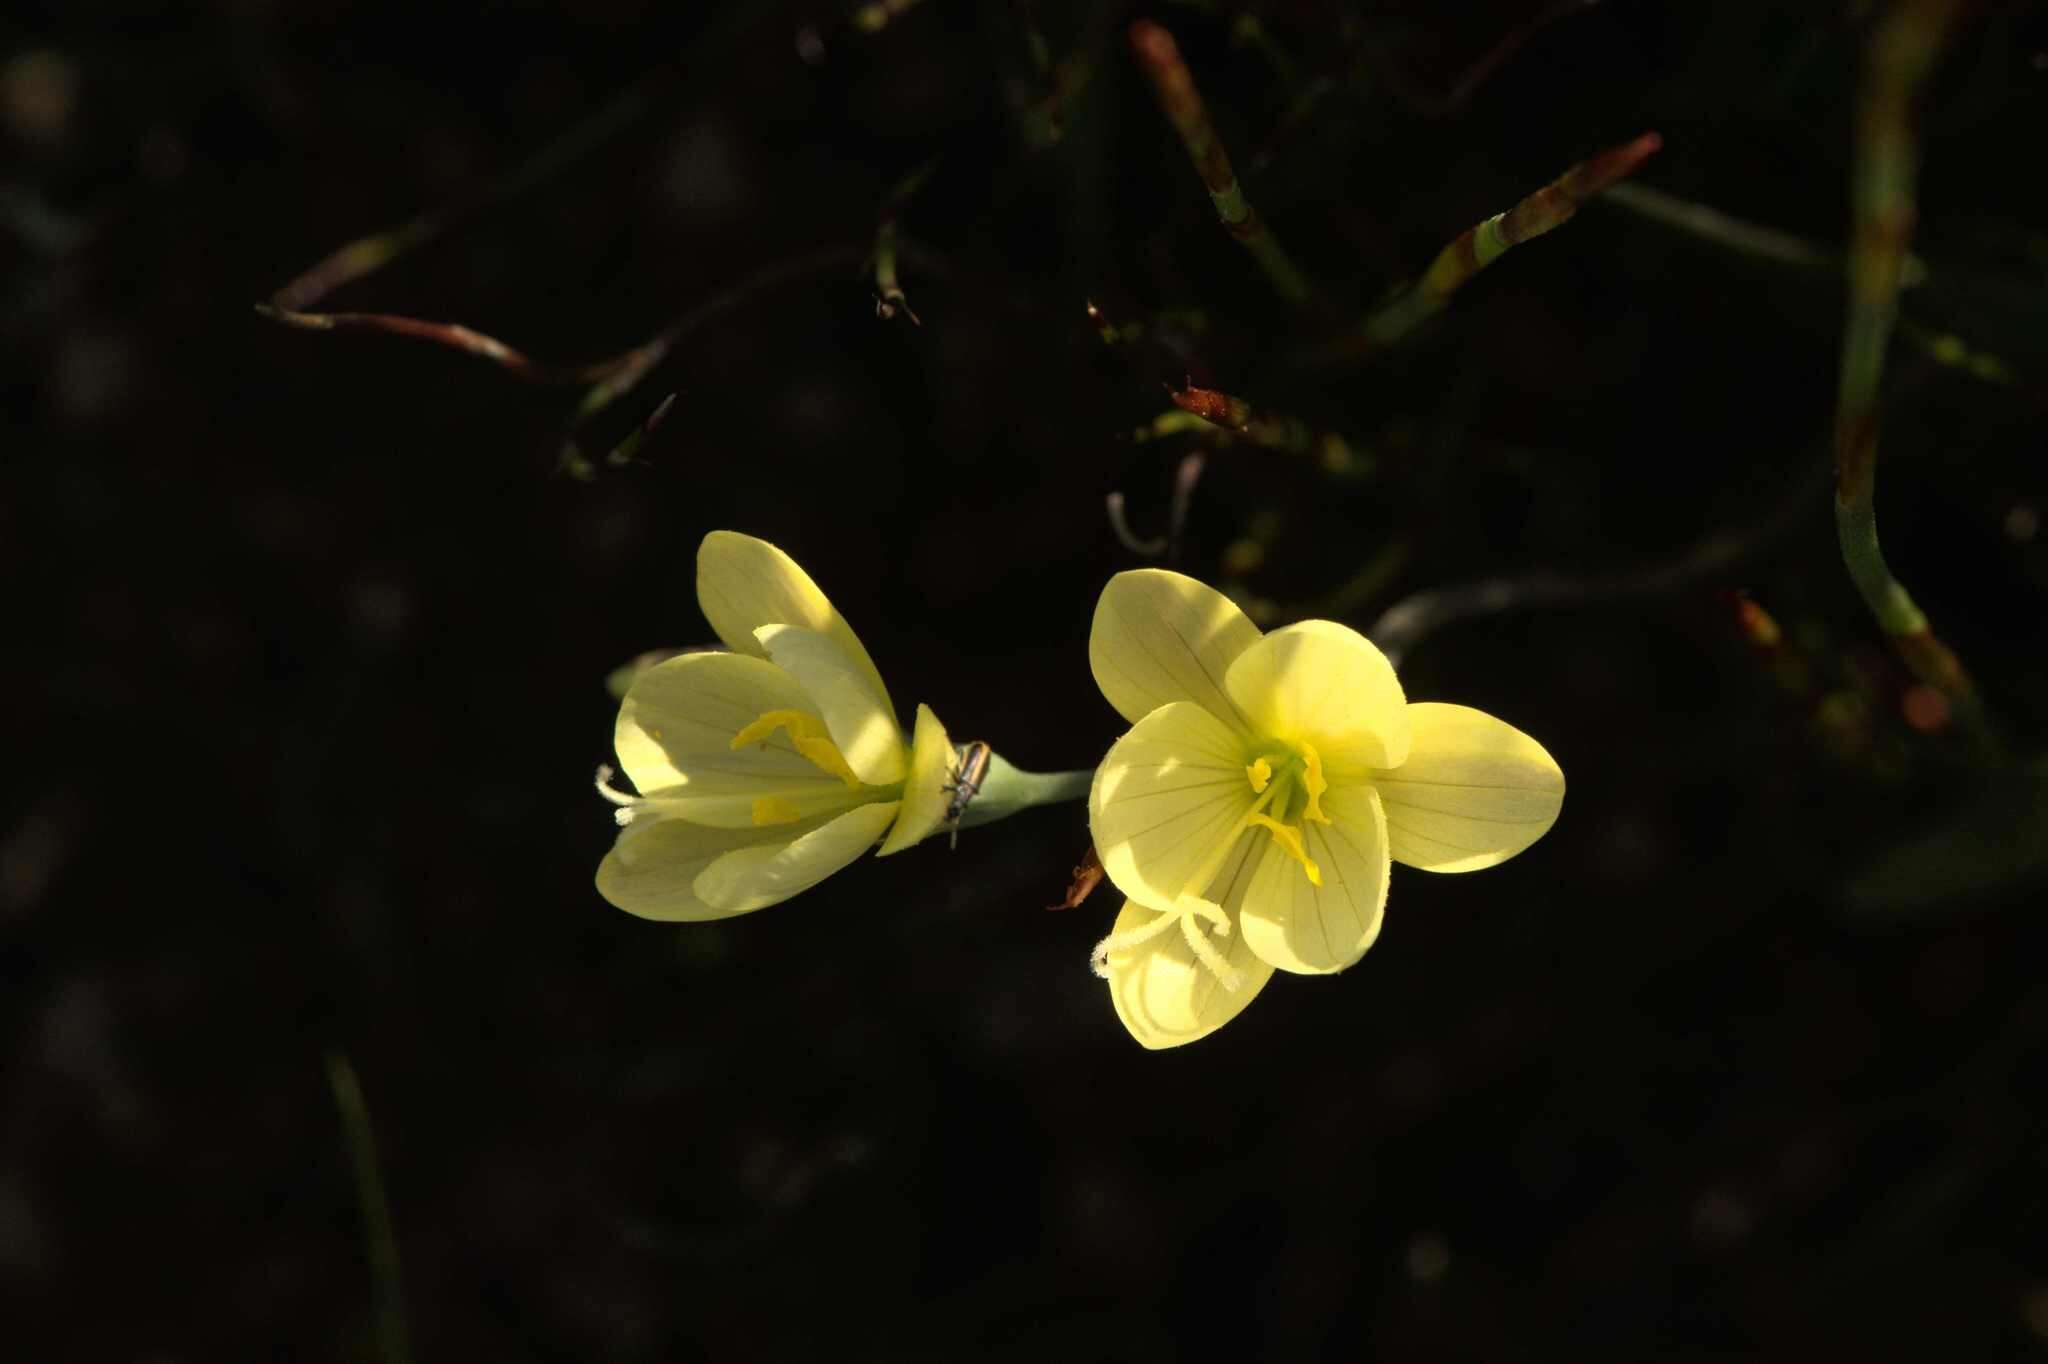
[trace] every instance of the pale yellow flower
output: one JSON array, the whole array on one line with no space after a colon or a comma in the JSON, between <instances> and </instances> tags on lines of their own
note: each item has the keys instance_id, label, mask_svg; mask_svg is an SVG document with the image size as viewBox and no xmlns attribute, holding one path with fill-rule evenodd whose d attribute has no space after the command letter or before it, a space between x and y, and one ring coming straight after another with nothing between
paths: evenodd
<instances>
[{"instance_id":1,"label":"pale yellow flower","mask_svg":"<svg viewBox=\"0 0 2048 1364\"><path fill-rule=\"evenodd\" d=\"M907 744L882 679L856 635L803 570L777 547L752 537L720 530L705 537L698 554L699 606L728 650L686 653L635 673L614 729L617 759L639 795L612 789L609 768L600 771L597 789L618 806L619 838L597 872L597 888L610 903L642 917L666 920L713 920L773 905L810 887L881 843L881 855L902 850L935 831L945 816L953 747L928 707L918 707L914 741Z\"/></svg>"},{"instance_id":2,"label":"pale yellow flower","mask_svg":"<svg viewBox=\"0 0 2048 1364\"><path fill-rule=\"evenodd\" d=\"M1129 899L1096 956L1119 1015L1138 1042L1157 1049L1193 1041L1236 1017L1278 969L1303 974L1338 972L1359 959L1379 934L1392 860L1443 873L1493 866L1526 848L1552 826L1562 806L1564 775L1541 745L1497 718L1457 705L1407 702L1390 663L1366 638L1338 623L1311 620L1264 635L1226 597L1196 580L1162 570L1139 570L1112 578L1099 601L1090 641L1090 665L1105 697L1133 726L1097 769L1089 800L1093 836L1107 875Z\"/></svg>"}]
</instances>

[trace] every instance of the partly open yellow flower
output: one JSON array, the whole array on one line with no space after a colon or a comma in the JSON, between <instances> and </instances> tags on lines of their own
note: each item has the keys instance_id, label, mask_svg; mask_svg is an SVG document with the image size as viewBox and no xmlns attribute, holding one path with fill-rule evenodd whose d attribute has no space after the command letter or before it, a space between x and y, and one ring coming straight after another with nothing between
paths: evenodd
<instances>
[{"instance_id":1,"label":"partly open yellow flower","mask_svg":"<svg viewBox=\"0 0 2048 1364\"><path fill-rule=\"evenodd\" d=\"M1094 617L1089 660L1104 697L1134 725L1099 766L1090 795L1091 828L1105 871L1129 900L1096 955L1120 1017L1137 1040L1153 1049L1193 1042L1237 1016L1277 969L1310 975L1340 971L1363 956L1380 930L1392 859L1431 871L1467 871L1495 865L1527 847L1552 826L1562 806L1564 775L1540 744L1490 715L1457 705L1407 702L1389 662L1364 636L1331 621L1307 621L1264 636L1224 595L1193 579L1159 569L1121 573L1106 586Z\"/></svg>"},{"instance_id":2,"label":"partly open yellow flower","mask_svg":"<svg viewBox=\"0 0 2048 1364\"><path fill-rule=\"evenodd\" d=\"M614 733L619 763L640 794L617 792L601 769L597 789L617 805L622 832L597 872L597 889L614 905L645 918L709 921L773 905L823 880L880 841L883 856L910 846L936 830L945 816L953 747L928 707L918 707L913 743L906 743L882 679L858 638L804 571L777 547L752 537L722 531L707 535L698 553L698 597L704 614L728 650L686 653L638 672L624 698Z\"/></svg>"}]
</instances>

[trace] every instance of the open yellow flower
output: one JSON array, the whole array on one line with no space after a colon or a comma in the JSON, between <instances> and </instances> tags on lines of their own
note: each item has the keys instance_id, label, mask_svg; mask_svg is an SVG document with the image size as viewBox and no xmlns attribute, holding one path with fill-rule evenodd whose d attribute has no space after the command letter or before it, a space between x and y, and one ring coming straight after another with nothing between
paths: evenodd
<instances>
[{"instance_id":1,"label":"open yellow flower","mask_svg":"<svg viewBox=\"0 0 2048 1364\"><path fill-rule=\"evenodd\" d=\"M1106 873L1129 900L1095 955L1119 1015L1138 1042L1153 1048L1180 1045L1210 1033L1240 1013L1277 969L1310 975L1340 971L1363 956L1380 930L1392 859L1435 872L1467 871L1495 865L1529 846L1552 826L1562 806L1564 775L1541 745L1498 719L1459 705L1407 702L1391 665L1374 645L1347 626L1311 620L1264 635L1223 595L1196 580L1161 570L1139 570L1112 578L1099 601L1090 641L1090 665L1105 697L1133 726L1097 769L1089 800L1092 831Z\"/></svg>"},{"instance_id":2,"label":"open yellow flower","mask_svg":"<svg viewBox=\"0 0 2048 1364\"><path fill-rule=\"evenodd\" d=\"M856 635L803 570L777 547L752 537L720 530L705 537L698 554L698 596L703 612L728 650L686 653L636 673L622 703L614 734L619 763L640 794L614 790L609 769L599 771L598 790L617 805L622 832L597 872L597 888L613 905L645 918L696 921L727 917L778 903L826 878L879 842L883 856L910 846L936 830L945 816L953 747L929 708L919 706L913 742L906 743L882 679Z\"/></svg>"}]
</instances>

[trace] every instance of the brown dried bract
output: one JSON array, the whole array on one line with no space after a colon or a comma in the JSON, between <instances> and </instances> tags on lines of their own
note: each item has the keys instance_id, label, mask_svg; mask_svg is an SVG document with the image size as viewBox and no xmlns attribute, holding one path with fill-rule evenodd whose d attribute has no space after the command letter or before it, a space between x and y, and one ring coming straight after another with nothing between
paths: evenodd
<instances>
[{"instance_id":1,"label":"brown dried bract","mask_svg":"<svg viewBox=\"0 0 2048 1364\"><path fill-rule=\"evenodd\" d=\"M1103 880L1105 873L1096 850L1091 842L1082 860L1074 869L1070 885L1059 903L1046 907L1052 911L1066 910L1079 907Z\"/></svg>"}]
</instances>

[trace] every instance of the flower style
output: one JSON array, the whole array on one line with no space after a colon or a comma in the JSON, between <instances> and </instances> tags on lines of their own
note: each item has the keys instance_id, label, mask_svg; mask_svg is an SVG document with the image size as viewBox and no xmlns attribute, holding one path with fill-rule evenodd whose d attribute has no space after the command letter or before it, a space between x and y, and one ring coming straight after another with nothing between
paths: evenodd
<instances>
[{"instance_id":1,"label":"flower style","mask_svg":"<svg viewBox=\"0 0 2048 1364\"><path fill-rule=\"evenodd\" d=\"M1534 843L1558 817L1565 787L1562 772L1540 744L1496 718L1460 705L1407 702L1391 665L1374 645L1347 626L1313 619L1264 635L1225 596L1198 581L1163 570L1138 570L1112 578L1098 604L1090 640L1090 666L1106 698L1132 725L1098 768L1088 800L1094 841L1108 876L1128 898L1111 933L1095 950L1119 1016L1140 1044L1157 1049L1193 1042L1237 1016L1278 969L1307 975L1338 972L1360 959L1379 934L1392 860L1435 872L1469 871L1495 865Z\"/></svg>"},{"instance_id":2,"label":"flower style","mask_svg":"<svg viewBox=\"0 0 2048 1364\"><path fill-rule=\"evenodd\" d=\"M953 746L927 706L918 706L913 740L907 745L882 679L856 635L803 570L779 548L753 537L720 530L705 537L698 552L698 598L704 614L728 650L686 653L638 672L623 699L614 734L618 760L639 795L613 789L608 768L599 771L598 791L616 804L622 832L597 871L597 888L614 906L650 919L700 921L741 914L786 900L854 861L879 840L881 856L905 849L936 830L945 816Z\"/></svg>"}]
</instances>

